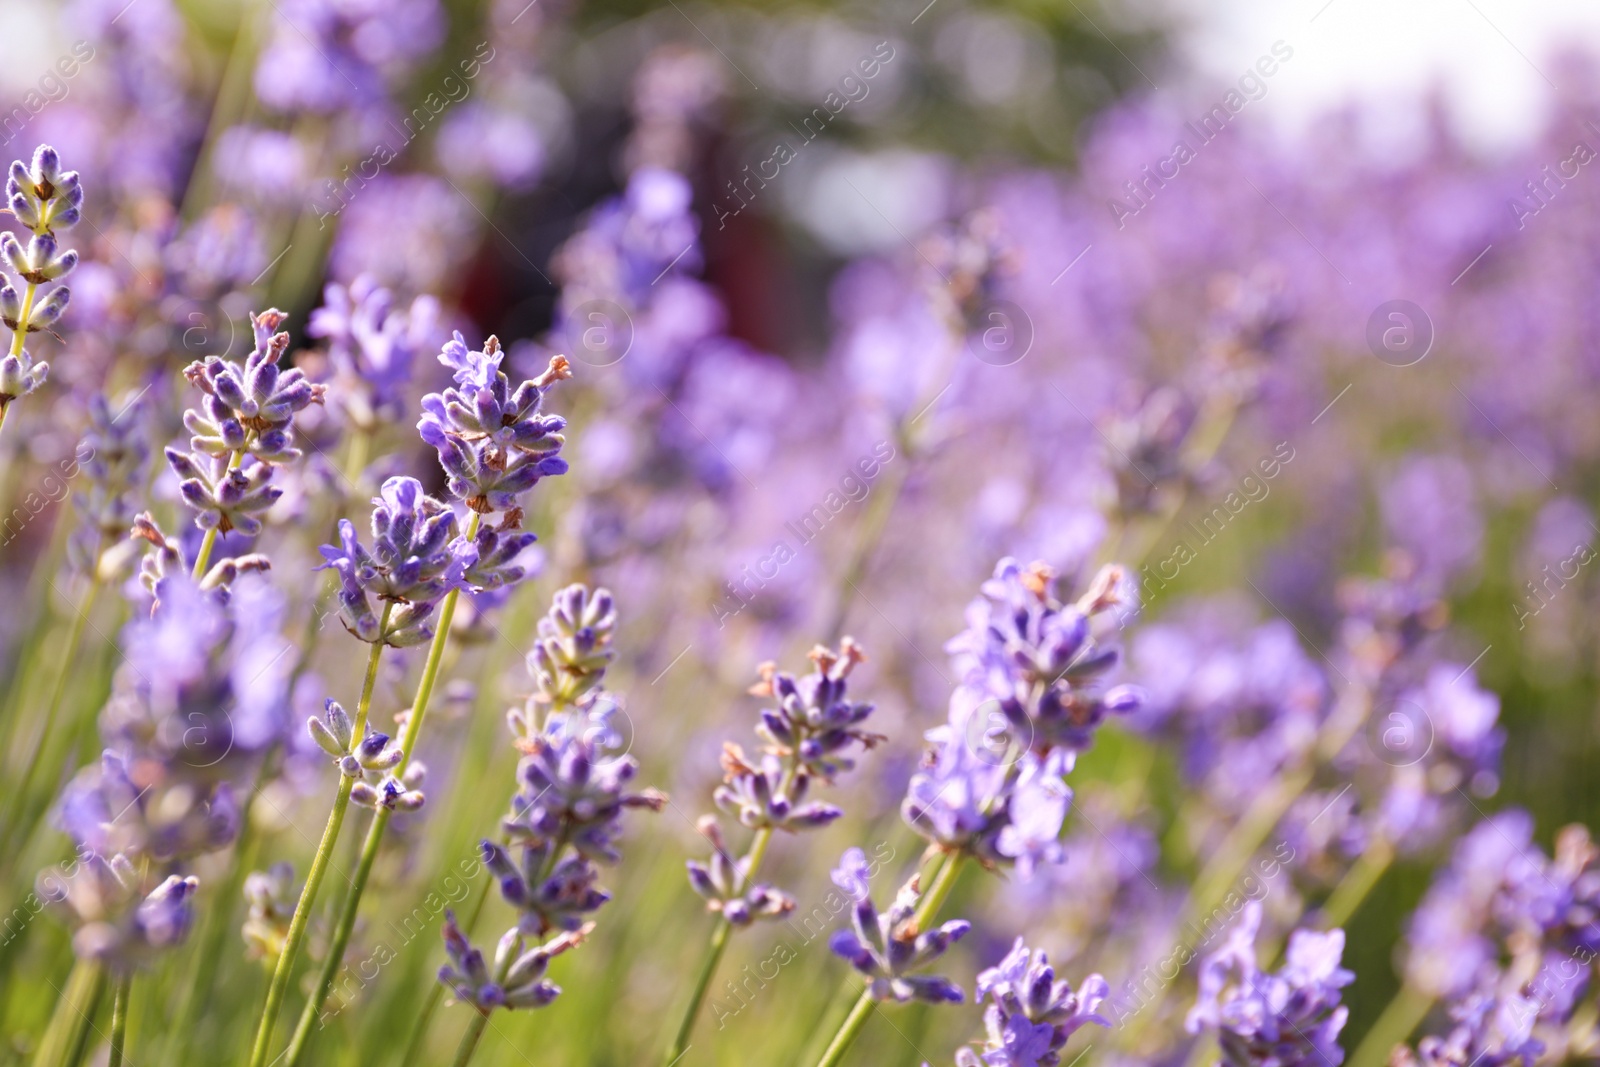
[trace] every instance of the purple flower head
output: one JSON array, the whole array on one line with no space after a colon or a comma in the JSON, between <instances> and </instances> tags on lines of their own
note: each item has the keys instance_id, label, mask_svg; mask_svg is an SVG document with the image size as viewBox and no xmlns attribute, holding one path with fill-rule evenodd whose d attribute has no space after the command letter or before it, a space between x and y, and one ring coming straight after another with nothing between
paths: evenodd
<instances>
[{"instance_id":1,"label":"purple flower head","mask_svg":"<svg viewBox=\"0 0 1600 1067\"><path fill-rule=\"evenodd\" d=\"M299 458L301 453L292 446L293 416L310 405L323 403L326 387L309 381L298 367L282 372L278 366L290 341L287 332L275 332L285 315L274 308L252 317L256 344L242 365L214 356L190 364L184 371L185 377L205 394L198 409L186 410L183 422L192 435L190 445L195 452L215 457L228 457L237 453L248 453L264 464L278 464Z\"/></svg>"},{"instance_id":2,"label":"purple flower head","mask_svg":"<svg viewBox=\"0 0 1600 1067\"><path fill-rule=\"evenodd\" d=\"M1060 1062L1059 1052L1074 1032L1089 1022L1108 1027L1108 1021L1096 1011L1109 992L1108 983L1097 973L1087 977L1076 992L1064 981L1058 981L1044 951L1030 952L1020 936L1000 964L978 974L977 996L992 998L984 1014L987 1039L982 1062L992 1065L1054 1067Z\"/></svg>"},{"instance_id":3,"label":"purple flower head","mask_svg":"<svg viewBox=\"0 0 1600 1067\"><path fill-rule=\"evenodd\" d=\"M788 776L778 756L768 752L755 765L748 761L741 747L734 743L726 742L722 758L725 781L714 790L713 798L718 807L737 816L742 824L751 829L781 828L792 831L818 828L842 816L843 810L821 801L805 802L811 778L804 773Z\"/></svg>"},{"instance_id":4,"label":"purple flower head","mask_svg":"<svg viewBox=\"0 0 1600 1067\"><path fill-rule=\"evenodd\" d=\"M729 851L720 826L714 816L702 816L697 827L712 845L712 855L707 863L691 860L686 865L692 888L707 901L708 910L720 913L736 928L742 928L759 919L778 918L794 910L795 902L792 897L765 883L746 886L749 864L747 860L735 859Z\"/></svg>"},{"instance_id":5,"label":"purple flower head","mask_svg":"<svg viewBox=\"0 0 1600 1067\"><path fill-rule=\"evenodd\" d=\"M1099 644L1093 630L1113 619L1122 603L1123 571L1115 566L1103 568L1080 600L1066 606L1052 597L1054 571L1040 563L1024 569L1015 559L1003 559L967 610L967 629L946 645L962 684L994 701L1020 735L1019 741L1042 753L1058 746L1080 752L1091 745L1093 733L1108 713L1128 713L1143 701L1142 691L1130 686L1106 687L1105 680L1120 658L1117 649Z\"/></svg>"},{"instance_id":6,"label":"purple flower head","mask_svg":"<svg viewBox=\"0 0 1600 1067\"><path fill-rule=\"evenodd\" d=\"M1480 972L1470 992L1451 1005L1448 1013L1455 1024L1444 1036L1427 1036L1419 1042L1415 1053L1405 1046L1397 1048L1390 1062L1395 1067L1506 1067L1520 1060L1524 1067L1532 1067L1547 1046L1533 1036L1533 1027L1541 1014L1539 1002L1523 993L1516 981L1508 981L1492 966Z\"/></svg>"},{"instance_id":7,"label":"purple flower head","mask_svg":"<svg viewBox=\"0 0 1600 1067\"><path fill-rule=\"evenodd\" d=\"M395 310L391 291L379 285L372 275L362 274L347 287L331 282L325 289L323 306L312 313L307 329L308 335L329 340L328 356L336 378L335 402L353 424L369 431L400 415L406 402L405 391L412 381L418 356L430 342L439 314L438 301L429 296L418 296L406 311Z\"/></svg>"},{"instance_id":8,"label":"purple flower head","mask_svg":"<svg viewBox=\"0 0 1600 1067\"><path fill-rule=\"evenodd\" d=\"M538 1008L547 1005L560 994L560 988L545 978L550 960L582 943L592 926L563 933L532 949L527 949L522 933L516 928L509 930L498 943L492 971L479 950L473 947L458 925L453 911L448 910L442 932L450 964L441 967L437 977L460 1002L467 1003L486 1014L496 1009ZM491 974L502 973L506 976L500 981L494 981Z\"/></svg>"},{"instance_id":9,"label":"purple flower head","mask_svg":"<svg viewBox=\"0 0 1600 1067\"><path fill-rule=\"evenodd\" d=\"M851 929L836 930L829 941L830 949L869 979L869 991L874 1000L916 1001L960 1003L965 996L959 986L945 977L912 973L935 961L970 930L970 922L955 919L927 932L918 931L914 916L921 897L918 879L915 875L900 891L888 912L879 914L866 891L854 900ZM858 885L862 874L866 871L870 889L870 875L861 849L848 849L833 876L836 884Z\"/></svg>"},{"instance_id":10,"label":"purple flower head","mask_svg":"<svg viewBox=\"0 0 1600 1067\"><path fill-rule=\"evenodd\" d=\"M1215 1030L1225 1062L1232 1067L1338 1067L1345 1056L1337 1041L1349 1011L1341 1005L1341 989L1353 981L1354 975L1340 966L1345 934L1339 928L1325 933L1297 929L1290 937L1285 964L1276 974L1263 973L1257 965L1255 943L1263 913L1258 900L1246 903L1239 922L1231 928L1221 948L1201 962L1197 1000L1185 1023L1189 1033Z\"/></svg>"},{"instance_id":11,"label":"purple flower head","mask_svg":"<svg viewBox=\"0 0 1600 1067\"><path fill-rule=\"evenodd\" d=\"M169 582L191 583L190 553L185 553L181 541L165 534L147 511L134 516L128 534L131 539L147 541L151 547L140 562L139 582L152 597L151 614L159 610L162 596ZM198 588L220 603L226 603L230 597L233 584L242 574L268 572L272 566L267 556L257 553L245 553L216 559L199 582Z\"/></svg>"},{"instance_id":12,"label":"purple flower head","mask_svg":"<svg viewBox=\"0 0 1600 1067\"><path fill-rule=\"evenodd\" d=\"M605 672L615 654L612 644L618 622L614 599L609 589L573 584L556 593L546 614L539 620L537 640L525 663L536 685L526 709L515 713L513 728L520 736L533 736L543 715L552 710L585 707L604 679Z\"/></svg>"},{"instance_id":13,"label":"purple flower head","mask_svg":"<svg viewBox=\"0 0 1600 1067\"><path fill-rule=\"evenodd\" d=\"M776 700L777 708L763 709L757 732L780 754L796 754L802 771L800 777L817 776L830 783L838 772L850 770L856 764L843 753L855 743L869 750L884 738L858 728L874 711L874 705L848 699L847 680L856 665L866 660L866 654L852 638L844 637L837 652L818 645L809 654L815 670L800 678L778 670L775 663L764 663L760 669L761 681L749 692Z\"/></svg>"},{"instance_id":14,"label":"purple flower head","mask_svg":"<svg viewBox=\"0 0 1600 1067\"><path fill-rule=\"evenodd\" d=\"M339 521L341 545L323 545L320 550L325 562L319 569L332 568L340 577L341 618L347 630L363 641L400 647L432 639L431 615L438 601L452 589L462 586L468 563L476 561L473 549L459 538L456 516L447 505L425 494L416 478L394 476L383 483L372 514L373 551L369 552L361 544L349 519ZM372 596L391 606L386 626L370 604Z\"/></svg>"},{"instance_id":15,"label":"purple flower head","mask_svg":"<svg viewBox=\"0 0 1600 1067\"><path fill-rule=\"evenodd\" d=\"M403 75L442 40L446 25L438 0L401 0L385 3L378 0L288 0L275 8L277 15L271 37L263 50L254 75L255 92L266 105L281 112L326 114L345 110L357 118L381 112L386 103L387 84Z\"/></svg>"},{"instance_id":16,"label":"purple flower head","mask_svg":"<svg viewBox=\"0 0 1600 1067\"><path fill-rule=\"evenodd\" d=\"M69 229L80 220L84 193L77 171L63 171L55 149L40 144L28 165L17 159L10 166L6 186L7 207L17 222L33 233L25 246L11 233L0 234L0 261L18 276L14 282L0 270L0 321L21 337L50 328L63 316L70 299L70 288L56 283L78 264L78 252L61 248L57 232ZM14 400L34 391L46 382L50 368L47 362L35 363L25 347L0 356L0 415Z\"/></svg>"},{"instance_id":17,"label":"purple flower head","mask_svg":"<svg viewBox=\"0 0 1600 1067\"><path fill-rule=\"evenodd\" d=\"M1195 402L1173 387L1160 387L1144 395L1126 397L1120 409L1104 420L1103 437L1109 447L1102 458L1116 485L1117 508L1124 516L1137 517L1159 510L1175 490L1182 489L1193 475L1183 454L1198 413Z\"/></svg>"},{"instance_id":18,"label":"purple flower head","mask_svg":"<svg viewBox=\"0 0 1600 1067\"><path fill-rule=\"evenodd\" d=\"M558 723L545 733L521 743L526 753L518 769L519 792L512 799L512 813L502 821L503 829L511 841L536 847L555 841L571 846L587 859L614 864L620 857L613 843L621 830L620 820L623 811L632 807L660 810L666 798L650 788L637 793L628 791L638 771L638 762L630 756L616 754L607 743L606 731L593 732L570 729L571 723Z\"/></svg>"},{"instance_id":19,"label":"purple flower head","mask_svg":"<svg viewBox=\"0 0 1600 1067\"><path fill-rule=\"evenodd\" d=\"M68 917L76 928L73 938L74 953L81 959L97 961L123 976L154 962L161 953L183 942L192 926L194 914L192 899L199 885L195 877L170 876L147 895L140 899L140 879L134 864L124 854L116 854L108 861L97 852L84 857L70 874L64 868L47 868L37 880L38 895Z\"/></svg>"},{"instance_id":20,"label":"purple flower head","mask_svg":"<svg viewBox=\"0 0 1600 1067\"><path fill-rule=\"evenodd\" d=\"M75 454L83 481L74 493L74 503L83 519L69 546L73 565L83 572L93 573L103 552L126 537L135 520L134 493L141 488L150 452L145 420L146 409L139 394L113 407L104 394L95 393L88 402L89 424Z\"/></svg>"},{"instance_id":21,"label":"purple flower head","mask_svg":"<svg viewBox=\"0 0 1600 1067\"><path fill-rule=\"evenodd\" d=\"M553 357L546 372L513 388L501 365L505 354L493 336L480 351L469 350L458 332L440 353L440 362L453 370L456 386L423 397L424 414L417 426L422 439L436 450L447 477L450 492L481 513L516 510L518 498L545 477L566 473L567 463L562 457L564 417L539 414L544 393L554 382L571 376L566 357Z\"/></svg>"}]
</instances>

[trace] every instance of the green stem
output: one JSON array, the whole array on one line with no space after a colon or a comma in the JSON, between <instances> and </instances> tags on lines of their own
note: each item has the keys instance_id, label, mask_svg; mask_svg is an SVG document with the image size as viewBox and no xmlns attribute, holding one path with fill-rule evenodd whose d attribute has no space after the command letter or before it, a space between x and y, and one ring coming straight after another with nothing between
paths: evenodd
<instances>
[{"instance_id":1,"label":"green stem","mask_svg":"<svg viewBox=\"0 0 1600 1067\"><path fill-rule=\"evenodd\" d=\"M219 531L220 527L214 526L206 530L191 576L195 582L199 582L205 574ZM233 451L228 467L229 472L235 470L241 466L245 455L244 451Z\"/></svg>"},{"instance_id":2,"label":"green stem","mask_svg":"<svg viewBox=\"0 0 1600 1067\"><path fill-rule=\"evenodd\" d=\"M337 793L321 840L309 870L272 977L250 1060L251 1067L262 1067L266 1064L273 1031L293 971L295 960L304 939L315 900L326 874L345 817L354 780L341 772ZM359 745L364 737L380 658L384 646L382 641L372 644L352 734L351 747ZM385 631L393 604L386 601L379 629L380 635Z\"/></svg>"},{"instance_id":3,"label":"green stem","mask_svg":"<svg viewBox=\"0 0 1600 1067\"><path fill-rule=\"evenodd\" d=\"M56 724L82 639L101 587L97 572L90 577L90 584L83 603L78 609L69 632L44 718L30 752L26 756L21 781L11 793L15 806L7 804L10 813L1 840L5 845L5 856L12 856L12 830L25 830L26 819L17 817L28 813L31 790L51 733Z\"/></svg>"},{"instance_id":4,"label":"green stem","mask_svg":"<svg viewBox=\"0 0 1600 1067\"><path fill-rule=\"evenodd\" d=\"M933 920L953 889L964 866L965 854L957 852L948 855L943 861L918 907L914 920L918 930L924 929ZM861 994L818 1062L818 1067L837 1067L865 1024L875 1005L869 985Z\"/></svg>"},{"instance_id":5,"label":"green stem","mask_svg":"<svg viewBox=\"0 0 1600 1067\"><path fill-rule=\"evenodd\" d=\"M373 816L353 881L338 918L318 982L305 1005L285 1056L283 1067L295 1067L308 1043L311 1030L332 987L349 941L363 895L392 812L391 808L379 807ZM459 589L452 589L443 599L434 636L401 741L402 760L391 772L397 778L402 777L411 759L437 682L459 595ZM475 538L481 519L480 513L473 511L464 536L469 542Z\"/></svg>"},{"instance_id":6,"label":"green stem","mask_svg":"<svg viewBox=\"0 0 1600 1067\"><path fill-rule=\"evenodd\" d=\"M474 1054L489 1020L489 1011L481 1010L475 1012L461 1041L452 1067L466 1067ZM494 980L498 985L503 982L518 953L513 951L505 953L505 957L497 967L494 974ZM551 850L550 859L553 860L560 848ZM546 867L547 873L551 864L547 862Z\"/></svg>"},{"instance_id":7,"label":"green stem","mask_svg":"<svg viewBox=\"0 0 1600 1067\"><path fill-rule=\"evenodd\" d=\"M1434 997L1408 982L1404 984L1379 1018L1368 1031L1349 1060L1350 1067L1380 1067L1387 1062L1393 1048L1407 1040L1434 1004Z\"/></svg>"},{"instance_id":8,"label":"green stem","mask_svg":"<svg viewBox=\"0 0 1600 1067\"><path fill-rule=\"evenodd\" d=\"M669 1066L679 1060L686 1051L703 1002L731 935L731 925L720 913L716 919L710 940L687 1005L663 1062ZM755 833L748 851L740 866L743 872L734 890L741 895L754 878L763 861L772 839L773 829L765 827ZM786 796L798 772L798 765L792 757L779 784L779 792Z\"/></svg>"},{"instance_id":9,"label":"green stem","mask_svg":"<svg viewBox=\"0 0 1600 1067\"><path fill-rule=\"evenodd\" d=\"M1394 847L1381 837L1374 840L1345 874L1321 909L1326 928L1343 927L1354 914L1394 860Z\"/></svg>"},{"instance_id":10,"label":"green stem","mask_svg":"<svg viewBox=\"0 0 1600 1067\"><path fill-rule=\"evenodd\" d=\"M69 1062L74 1050L81 1044L81 1036L97 1007L106 974L99 964L80 959L76 961L59 997L32 1061L35 1067L58 1067Z\"/></svg>"},{"instance_id":11,"label":"green stem","mask_svg":"<svg viewBox=\"0 0 1600 1067\"><path fill-rule=\"evenodd\" d=\"M23 349L33 306L38 288L37 283L28 282L25 289L24 299L21 313L15 328L9 355L16 356L20 355Z\"/></svg>"},{"instance_id":12,"label":"green stem","mask_svg":"<svg viewBox=\"0 0 1600 1067\"><path fill-rule=\"evenodd\" d=\"M876 1000L871 996L870 987L861 993L838 1031L818 1062L818 1067L837 1067L865 1024L867 1019L876 1006Z\"/></svg>"},{"instance_id":13,"label":"green stem","mask_svg":"<svg viewBox=\"0 0 1600 1067\"><path fill-rule=\"evenodd\" d=\"M692 988L688 1006L681 1019L673 1040L666 1053L664 1063L670 1065L680 1060L687 1049L694 1025L698 1019L699 1011L730 939L732 927L726 919L718 914L706 952Z\"/></svg>"},{"instance_id":14,"label":"green stem","mask_svg":"<svg viewBox=\"0 0 1600 1067\"><path fill-rule=\"evenodd\" d=\"M118 978L115 986L113 1004L108 1067L122 1067L126 1041L132 977L131 972Z\"/></svg>"}]
</instances>

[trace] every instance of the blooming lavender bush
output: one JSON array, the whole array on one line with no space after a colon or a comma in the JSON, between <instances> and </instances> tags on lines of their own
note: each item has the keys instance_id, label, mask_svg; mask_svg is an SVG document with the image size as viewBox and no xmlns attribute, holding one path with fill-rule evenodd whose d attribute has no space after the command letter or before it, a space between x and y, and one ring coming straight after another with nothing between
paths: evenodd
<instances>
[{"instance_id":1,"label":"blooming lavender bush","mask_svg":"<svg viewBox=\"0 0 1600 1067\"><path fill-rule=\"evenodd\" d=\"M1598 61L1528 55L1561 91L1522 147L1487 150L1432 114L1381 156L1342 118L1293 147L1256 121L1258 92L1303 46L1277 40L1201 121L1163 85L1183 54L1123 18L1018 4L808 9L294 0L254 14L160 0L77 0L65 14L75 44L4 118L14 150L0 245L0 745L0 1046L36 1067L142 1064L951 1064L961 1067L1488 1067L1590 1061L1600 1049L1600 853L1592 837L1596 480L1594 300L1600 196L1588 181ZM26 54L60 53L26 21Z\"/></svg>"}]
</instances>

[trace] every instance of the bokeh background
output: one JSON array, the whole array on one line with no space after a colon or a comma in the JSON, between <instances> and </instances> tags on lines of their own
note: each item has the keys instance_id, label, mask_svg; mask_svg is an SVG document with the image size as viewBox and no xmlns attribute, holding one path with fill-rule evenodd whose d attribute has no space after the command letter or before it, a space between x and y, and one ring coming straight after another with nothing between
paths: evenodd
<instances>
[{"instance_id":1,"label":"bokeh background","mask_svg":"<svg viewBox=\"0 0 1600 1067\"><path fill-rule=\"evenodd\" d=\"M757 704L742 693L767 658L796 668L811 645L843 629L873 655L859 688L878 703L890 741L840 793L851 816L771 862L803 903L846 845L890 842L907 864L918 850L896 808L949 684L941 645L961 628L963 605L1003 554L1082 574L1104 539L1117 484L1164 438L1152 389L1176 389L1174 419L1194 421L1222 378L1246 400L1145 564L1269 455L1293 459L1176 577L1146 585L1140 627L1202 611L1201 634L1243 633L1257 620L1287 619L1301 658L1330 687L1346 575L1378 575L1402 552L1451 610L1440 655L1497 696L1507 742L1495 776L1459 819L1517 804L1535 815L1546 848L1559 826L1597 813L1594 578L1588 565L1550 585L1549 570L1600 535L1600 14L1591 4L1232 0L1221 4L920 0L834 4L328 0L10 2L0 12L5 149L54 143L88 188L84 253L50 382L0 440L4 512L26 509L0 549L7 705L35 706L78 599L63 559L67 509L51 489L34 509L50 465L71 453L94 390L177 395L186 360L212 350L241 354L246 311L273 305L309 368L321 355L303 326L329 284L370 276L394 291L398 307L429 294L448 328L512 345L514 361L534 374L551 350L573 353L578 377L555 404L571 421L571 475L542 487L529 525L542 536L542 573L493 619L465 635L428 753L431 799L424 817L406 820L356 948L398 947L378 975L349 989L314 1058L317 1063L391 1063L440 960L436 917L413 941L405 922L505 805L515 753L500 741L501 712L525 693L526 645L550 593L575 579L609 585L623 614L612 684L626 708L644 777L674 803L652 823L635 822L595 942L560 966L565 994L550 1008L497 1023L481 1062L635 1064L655 1057L703 943L708 921L681 874L701 848L692 819L708 807L726 738L747 743ZM966 982L1022 929L1049 931L1075 973L1097 968L1115 983L1151 943L1168 942L1178 900L1220 829L1239 816L1153 731L1110 727L1073 779L1068 873L1034 886L971 883L957 897L980 923L957 968ZM377 477L406 470L440 481L408 419L373 436L369 464L352 463L333 425L316 464L273 520L274 579L292 595L285 633L305 634L287 731L355 677L355 644L312 609L314 551L338 515L363 512ZM704 1024L689 1063L803 1063L843 1008L842 967L817 941L722 1027ZM1424 843L1385 874L1348 926L1353 1041L1390 1002L1405 921L1448 844ZM70 964L65 930L41 918L9 953L0 1054L20 1062ZM181 1038L186 1060L228 1061L251 1033L266 974L231 934L211 974L208 1009ZM945 1062L978 1029L977 1012L914 1007L867 1031L859 1063ZM303 868L325 812L318 781L287 774L255 809L257 864L291 857ZM131 608L103 601L71 672L67 700L93 728ZM779 539L884 444L895 458L773 577L751 582ZM155 1062L169 997L206 964L193 941L153 983L134 1030ZM1228 117L1171 178L1151 181L1147 171L1221 105ZM65 853L46 821L27 829L12 875ZM735 942L725 973L770 958L780 934L759 928ZM419 656L391 656L380 691L396 710ZM453 1047L460 1009L435 1024L438 1055ZM751 170L796 146L776 178L749 184ZM846 95L816 136L804 136L831 92ZM158 513L176 511L165 475L150 489ZM1393 301L1408 340L1385 348ZM178 435L169 411L150 432L156 445ZM446 377L424 357L416 392ZM73 77L54 76L55 57L77 55Z\"/></svg>"}]
</instances>

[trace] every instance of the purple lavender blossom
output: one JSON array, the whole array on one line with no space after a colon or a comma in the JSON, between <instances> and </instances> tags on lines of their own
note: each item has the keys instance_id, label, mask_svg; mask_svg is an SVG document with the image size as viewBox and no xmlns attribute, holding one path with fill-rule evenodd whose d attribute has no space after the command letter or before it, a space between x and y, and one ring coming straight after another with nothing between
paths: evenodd
<instances>
[{"instance_id":1,"label":"purple lavender blossom","mask_svg":"<svg viewBox=\"0 0 1600 1067\"><path fill-rule=\"evenodd\" d=\"M565 418L538 413L545 391L555 382L571 375L566 358L554 356L544 374L513 389L501 365L505 355L495 337L490 337L481 351L469 350L459 332L442 350L439 361L453 370L456 386L423 397L424 414L417 427L423 440L437 451L452 493L477 512L514 511L519 497L545 477L563 474L569 468L560 455Z\"/></svg>"},{"instance_id":2,"label":"purple lavender blossom","mask_svg":"<svg viewBox=\"0 0 1600 1067\"><path fill-rule=\"evenodd\" d=\"M1118 661L1117 649L1097 643L1093 630L1121 607L1122 570L1116 567L1103 568L1079 602L1063 606L1051 593L1055 572L1040 563L1024 569L1015 559L1003 559L967 611L967 630L946 644L963 685L994 701L1020 734L1019 742L1044 754L1056 746L1079 752L1091 745L1093 732L1109 713L1124 714L1138 707L1144 696L1133 686L1104 687L1105 678Z\"/></svg>"},{"instance_id":3,"label":"purple lavender blossom","mask_svg":"<svg viewBox=\"0 0 1600 1067\"><path fill-rule=\"evenodd\" d=\"M326 286L323 306L313 311L307 329L308 335L329 340L328 356L334 372L334 401L354 425L369 431L400 416L407 402L406 391L414 376L417 357L430 343L440 311L437 299L419 295L405 312L395 308L393 294L368 274L362 274L347 287L334 282Z\"/></svg>"},{"instance_id":4,"label":"purple lavender blossom","mask_svg":"<svg viewBox=\"0 0 1600 1067\"><path fill-rule=\"evenodd\" d=\"M1291 934L1284 967L1275 974L1262 973L1257 964L1255 943L1263 913L1259 901L1247 902L1240 919L1229 932L1222 947L1201 962L1197 1000L1185 1021L1188 1032L1216 1031L1225 1064L1236 1067L1338 1067L1345 1056L1337 1041L1349 1013L1340 1003L1341 989L1355 978L1339 965L1344 945L1344 932L1337 929L1324 933L1298 929Z\"/></svg>"},{"instance_id":5,"label":"purple lavender blossom","mask_svg":"<svg viewBox=\"0 0 1600 1067\"><path fill-rule=\"evenodd\" d=\"M469 563L474 562L474 548L459 537L456 516L448 506L424 493L420 482L407 476L386 479L374 504L371 524L373 547L370 553L360 542L349 519L340 519L340 546L324 545L320 550L325 562L319 569L332 568L340 577L341 620L348 631L362 641L401 647L432 639L431 615L445 594L461 586ZM391 606L386 623L372 608L371 597Z\"/></svg>"},{"instance_id":6,"label":"purple lavender blossom","mask_svg":"<svg viewBox=\"0 0 1600 1067\"><path fill-rule=\"evenodd\" d=\"M858 848L847 849L832 876L835 883L853 893L852 929L836 930L829 941L829 949L869 979L869 991L874 1000L945 1002L960 1003L965 997L959 986L945 977L911 973L937 960L955 943L968 933L972 925L964 920L951 920L930 931L918 932L914 918L921 897L917 875L902 887L889 911L880 915L870 897L870 873L864 853Z\"/></svg>"},{"instance_id":7,"label":"purple lavender blossom","mask_svg":"<svg viewBox=\"0 0 1600 1067\"><path fill-rule=\"evenodd\" d=\"M1030 952L1020 936L1001 963L978 974L977 998L991 997L984 1016L987 1037L980 1061L993 1067L1056 1067L1060 1062L1059 1053L1073 1033L1089 1022L1108 1027L1108 1021L1096 1012L1109 993L1108 983L1098 973L1087 976L1075 992L1066 981L1058 981L1044 951ZM973 1063L981 1062L968 1050L964 1050Z\"/></svg>"},{"instance_id":8,"label":"purple lavender blossom","mask_svg":"<svg viewBox=\"0 0 1600 1067\"><path fill-rule=\"evenodd\" d=\"M1507 982L1498 978L1494 969L1488 968L1473 991L1451 1006L1449 1014L1455 1025L1443 1036L1428 1036L1419 1041L1415 1054L1406 1046L1398 1046L1390 1060L1392 1067L1503 1067L1521 1060L1523 1067L1531 1067L1547 1046L1533 1036L1534 1025L1540 1015L1539 1004Z\"/></svg>"},{"instance_id":9,"label":"purple lavender blossom","mask_svg":"<svg viewBox=\"0 0 1600 1067\"><path fill-rule=\"evenodd\" d=\"M83 519L69 546L73 565L85 573L95 572L102 552L126 537L135 519L134 493L141 487L150 452L145 420L146 410L139 395L118 404L115 412L104 393L91 396L88 406L89 425L77 449L84 484L74 492L74 503Z\"/></svg>"},{"instance_id":10,"label":"purple lavender blossom","mask_svg":"<svg viewBox=\"0 0 1600 1067\"><path fill-rule=\"evenodd\" d=\"M140 878L133 863L120 852L109 860L93 852L77 862L70 873L64 868L51 868L41 873L36 887L40 897L68 916L76 927L72 947L79 958L98 961L122 976L151 963L163 952L183 942L194 922L193 897L199 885L195 877L170 876L140 899Z\"/></svg>"},{"instance_id":11,"label":"purple lavender blossom","mask_svg":"<svg viewBox=\"0 0 1600 1067\"><path fill-rule=\"evenodd\" d=\"M538 1008L547 1005L561 993L560 987L544 978L551 959L581 944L591 926L563 933L526 952L523 936L517 928L510 929L498 943L494 960L494 974L504 973L504 977L496 982L480 950L473 947L458 925L453 911L447 910L443 934L447 953L453 965L442 966L437 977L460 1002L467 1003L486 1014L496 1009Z\"/></svg>"},{"instance_id":12,"label":"purple lavender blossom","mask_svg":"<svg viewBox=\"0 0 1600 1067\"><path fill-rule=\"evenodd\" d=\"M0 320L14 332L24 335L49 328L62 316L70 298L70 288L61 284L45 291L38 288L62 279L78 264L78 252L60 247L56 232L69 229L80 220L84 193L77 171L62 171L58 154L48 145L39 145L27 166L19 160L11 163L6 184L7 208L16 221L33 233L25 248L10 232L0 234L0 256L17 276L22 293L0 272ZM0 416L17 397L29 394L44 383L50 370L48 362L34 363L24 346L0 356Z\"/></svg>"}]
</instances>

